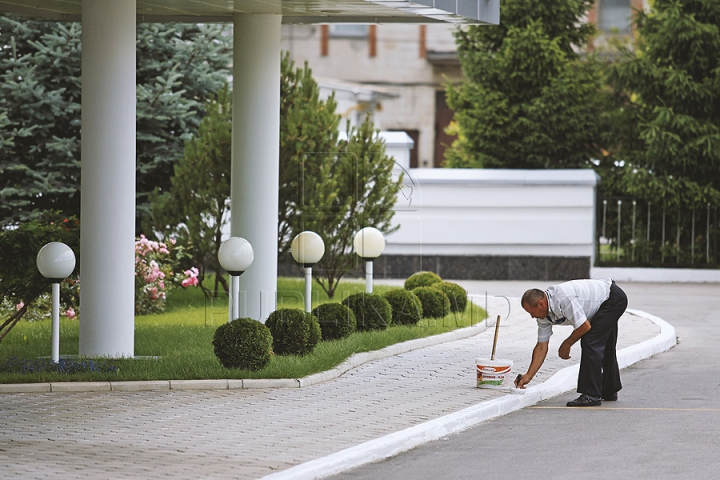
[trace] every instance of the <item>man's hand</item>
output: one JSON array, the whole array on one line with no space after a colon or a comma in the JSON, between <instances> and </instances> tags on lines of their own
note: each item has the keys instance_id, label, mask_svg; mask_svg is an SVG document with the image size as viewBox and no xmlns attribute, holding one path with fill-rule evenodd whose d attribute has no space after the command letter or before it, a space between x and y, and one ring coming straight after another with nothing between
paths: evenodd
<instances>
[{"instance_id":1,"label":"man's hand","mask_svg":"<svg viewBox=\"0 0 720 480\"><path fill-rule=\"evenodd\" d=\"M528 374L524 374L526 375L518 375L518 378L516 378L515 383L515 387L524 389L526 384L530 383L531 379L532 381L532 376Z\"/></svg>"},{"instance_id":2,"label":"man's hand","mask_svg":"<svg viewBox=\"0 0 720 480\"><path fill-rule=\"evenodd\" d=\"M558 353L559 357L563 359L571 359L570 352L572 344L570 344L566 341L564 341L559 348Z\"/></svg>"}]
</instances>

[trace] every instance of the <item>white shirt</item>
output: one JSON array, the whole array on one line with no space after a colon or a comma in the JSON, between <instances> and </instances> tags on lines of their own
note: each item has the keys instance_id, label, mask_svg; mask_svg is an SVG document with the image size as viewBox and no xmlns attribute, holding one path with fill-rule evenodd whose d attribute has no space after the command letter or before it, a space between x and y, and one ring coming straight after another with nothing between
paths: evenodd
<instances>
[{"instance_id":1,"label":"white shirt","mask_svg":"<svg viewBox=\"0 0 720 480\"><path fill-rule=\"evenodd\" d=\"M558 285L549 287L546 291L548 302L548 316L543 319L536 319L538 326L538 343L547 342L552 334L552 325L572 325L575 330L596 314L602 303L609 298L612 279L600 279L598 280L575 280Z\"/></svg>"}]
</instances>

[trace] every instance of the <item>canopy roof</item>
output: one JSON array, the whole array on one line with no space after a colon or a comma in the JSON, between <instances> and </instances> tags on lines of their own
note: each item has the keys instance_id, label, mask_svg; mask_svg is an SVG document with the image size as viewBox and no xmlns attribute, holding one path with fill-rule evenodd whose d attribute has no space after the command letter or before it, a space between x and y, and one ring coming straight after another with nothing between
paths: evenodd
<instances>
[{"instance_id":1,"label":"canopy roof","mask_svg":"<svg viewBox=\"0 0 720 480\"><path fill-rule=\"evenodd\" d=\"M233 14L242 13L283 15L283 23L292 24L336 23L447 23L470 24L497 24L499 20L499 0L364 0L137 0L137 14L139 22L177 22L200 23L231 22ZM50 20L63 21L80 21L82 0L0 0L0 13L12 13Z\"/></svg>"}]
</instances>

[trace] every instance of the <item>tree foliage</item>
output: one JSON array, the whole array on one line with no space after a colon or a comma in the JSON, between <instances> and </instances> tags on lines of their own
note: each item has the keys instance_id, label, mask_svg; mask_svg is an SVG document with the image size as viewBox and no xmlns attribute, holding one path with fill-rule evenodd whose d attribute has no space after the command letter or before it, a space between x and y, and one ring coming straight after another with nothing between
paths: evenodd
<instances>
[{"instance_id":1,"label":"tree foliage","mask_svg":"<svg viewBox=\"0 0 720 480\"><path fill-rule=\"evenodd\" d=\"M448 86L448 105L456 111L451 131L459 136L446 154L446 165L452 167L561 168L587 166L597 153L601 124L602 103L599 95L601 80L599 64L593 57L581 55L594 32L594 27L583 20L592 4L592 0L554 0L543 2L531 0L509 0L501 3L501 24L497 26L473 26L459 31L456 35L459 56L465 79L459 87Z\"/></svg>"},{"instance_id":2,"label":"tree foliage","mask_svg":"<svg viewBox=\"0 0 720 480\"><path fill-rule=\"evenodd\" d=\"M672 209L702 207L709 203L716 205L720 202L720 177L717 173L720 166L720 4L712 0L655 0L651 12L637 12L636 25L639 36L635 48L623 50L623 60L610 69L610 81L615 90L620 106L614 114L616 119L614 133L617 140L614 158L618 163L613 187L618 190L653 203L666 205Z\"/></svg>"},{"instance_id":3,"label":"tree foliage","mask_svg":"<svg viewBox=\"0 0 720 480\"><path fill-rule=\"evenodd\" d=\"M207 113L200 124L198 133L185 143L184 157L175 165L170 188L161 194L158 188L152 198L152 207L153 228L170 237L177 238L181 244L191 245L192 264L199 266L200 273L198 277L201 287L207 271L222 271L216 256L221 243L222 228L229 221L230 207L230 185L232 118L232 97L227 83L206 105L205 109ZM227 286L222 276L217 276L218 281L222 282L227 291Z\"/></svg>"},{"instance_id":4,"label":"tree foliage","mask_svg":"<svg viewBox=\"0 0 720 480\"><path fill-rule=\"evenodd\" d=\"M79 215L80 159L81 29L80 23L35 22L10 16L0 16L0 171L0 225L12 225L38 216L42 210L55 209L67 215ZM173 165L182 157L184 142L195 132L204 113L203 106L209 95L221 87L228 75L230 36L224 34L225 27L218 25L164 24L137 24L137 166L138 226L149 214L149 195L157 186L162 192L168 188Z\"/></svg>"},{"instance_id":5,"label":"tree foliage","mask_svg":"<svg viewBox=\"0 0 720 480\"><path fill-rule=\"evenodd\" d=\"M335 112L336 105L333 96L324 101L320 99L319 89L308 66L296 70L286 54L282 61L281 114L279 248L281 254L288 251L292 238L306 229L319 233L325 244L325 254L315 269L316 280L331 299L342 276L357 266L358 258L352 251L352 244L355 233L362 228L372 226L386 234L394 231L391 221L394 214L393 208L402 182L392 177L393 159L386 154L384 144L368 117L357 129L348 129L344 138L339 139L337 129L340 118Z\"/></svg>"}]
</instances>

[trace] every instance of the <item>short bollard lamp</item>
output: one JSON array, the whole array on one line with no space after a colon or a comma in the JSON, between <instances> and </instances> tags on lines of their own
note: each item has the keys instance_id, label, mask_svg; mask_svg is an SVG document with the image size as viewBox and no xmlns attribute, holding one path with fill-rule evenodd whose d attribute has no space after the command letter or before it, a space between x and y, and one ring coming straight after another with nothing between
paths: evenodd
<instances>
[{"instance_id":1,"label":"short bollard lamp","mask_svg":"<svg viewBox=\"0 0 720 480\"><path fill-rule=\"evenodd\" d=\"M37 256L36 261L37 267L41 274L52 283L52 307L51 360L56 363L59 362L59 321L60 299L60 283L72 273L76 264L75 254L69 246L60 242L50 242L41 248Z\"/></svg>"},{"instance_id":2,"label":"short bollard lamp","mask_svg":"<svg viewBox=\"0 0 720 480\"><path fill-rule=\"evenodd\" d=\"M310 231L304 231L297 235L293 240L291 244L291 252L295 261L303 266L305 271L305 311L310 313L312 306L312 267L321 259L324 254L325 248L323 240L317 233Z\"/></svg>"},{"instance_id":3,"label":"short bollard lamp","mask_svg":"<svg viewBox=\"0 0 720 480\"><path fill-rule=\"evenodd\" d=\"M231 237L222 243L218 251L218 260L222 268L226 270L230 276L230 282L228 308L229 322L239 317L239 276L243 274L252 263L254 259L254 252L250 243L245 239L241 237Z\"/></svg>"},{"instance_id":4,"label":"short bollard lamp","mask_svg":"<svg viewBox=\"0 0 720 480\"><path fill-rule=\"evenodd\" d=\"M385 247L385 240L383 234L377 229L373 227L366 227L357 232L354 238L353 244L355 252L359 257L365 261L366 283L366 293L372 293L373 287L373 260L379 257L382 253Z\"/></svg>"}]
</instances>

